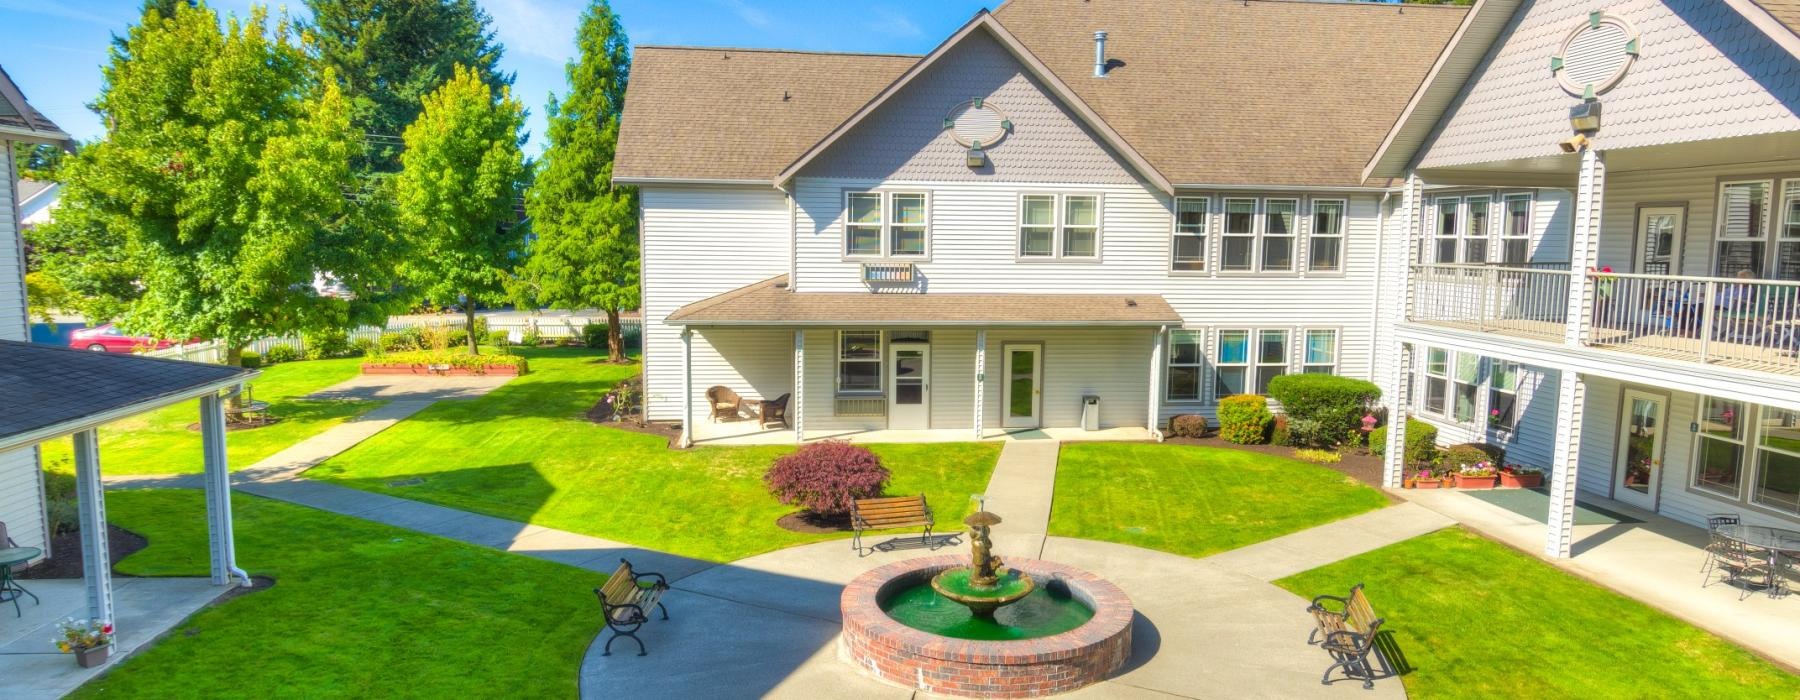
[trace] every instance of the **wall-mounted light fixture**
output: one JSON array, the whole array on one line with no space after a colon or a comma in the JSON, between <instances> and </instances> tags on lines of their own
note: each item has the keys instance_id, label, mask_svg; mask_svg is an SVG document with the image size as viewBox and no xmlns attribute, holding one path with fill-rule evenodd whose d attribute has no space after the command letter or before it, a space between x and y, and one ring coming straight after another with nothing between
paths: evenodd
<instances>
[{"instance_id":1,"label":"wall-mounted light fixture","mask_svg":"<svg viewBox=\"0 0 1800 700\"><path fill-rule=\"evenodd\" d=\"M1583 134L1590 134L1599 130L1602 124L1601 113L1602 115L1601 103L1589 100L1570 108L1569 116L1571 128L1576 132Z\"/></svg>"},{"instance_id":2,"label":"wall-mounted light fixture","mask_svg":"<svg viewBox=\"0 0 1800 700\"><path fill-rule=\"evenodd\" d=\"M986 165L986 157L982 147L981 141L975 139L966 154L966 165L970 168L975 169L980 168Z\"/></svg>"}]
</instances>

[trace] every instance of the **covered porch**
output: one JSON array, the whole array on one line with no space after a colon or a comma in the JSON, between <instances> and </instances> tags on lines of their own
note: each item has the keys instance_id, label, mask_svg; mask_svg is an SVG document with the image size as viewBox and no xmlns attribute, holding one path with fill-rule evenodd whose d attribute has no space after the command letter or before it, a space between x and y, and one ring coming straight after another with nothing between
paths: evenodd
<instances>
[{"instance_id":1,"label":"covered porch","mask_svg":"<svg viewBox=\"0 0 1800 700\"><path fill-rule=\"evenodd\" d=\"M808 431L804 441L839 440L858 443L920 443L970 441L1049 441L1066 442L1089 441L1150 441L1158 438L1148 427L1128 426L1088 430L1078 427L1027 429L986 429L978 439L967 428L921 429L914 430L894 429L825 429ZM702 437L696 440L696 445L733 446L792 444L800 440L791 428L762 427L750 420L704 427Z\"/></svg>"},{"instance_id":2,"label":"covered porch","mask_svg":"<svg viewBox=\"0 0 1800 700\"><path fill-rule=\"evenodd\" d=\"M24 696L60 697L105 668L79 669L71 658L56 654L50 643L57 621L67 618L111 623L115 635L111 658L118 659L152 640L236 585L250 585L249 576L236 564L226 448L226 401L259 373L241 368L73 350L0 340L0 382L15 401L0 417L0 453L28 454L39 444L63 438L72 439L83 579L25 581L34 596L20 599L20 616L0 615L0 678L6 678L6 693L25 687ZM204 579L129 579L113 581L98 433L104 424L197 398L200 404L198 440L202 441L211 575ZM26 545L43 556L54 556L47 543L42 547ZM37 517L45 518L41 491Z\"/></svg>"}]
</instances>

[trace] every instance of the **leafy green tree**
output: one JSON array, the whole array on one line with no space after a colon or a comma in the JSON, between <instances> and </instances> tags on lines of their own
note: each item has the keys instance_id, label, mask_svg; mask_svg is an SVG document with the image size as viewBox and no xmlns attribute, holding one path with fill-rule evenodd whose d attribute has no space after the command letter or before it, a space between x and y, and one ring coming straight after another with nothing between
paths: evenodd
<instances>
[{"instance_id":1,"label":"leafy green tree","mask_svg":"<svg viewBox=\"0 0 1800 700\"><path fill-rule=\"evenodd\" d=\"M243 345L263 335L304 332L386 317L383 294L390 285L384 243L353 238L354 205L343 194L353 183L349 162L362 140L349 121L349 106L331 79L317 79L310 57L296 42L285 20L271 26L264 9L222 24L210 7L174 2L150 9L111 52L102 93L94 104L109 132L63 163L64 203L53 223L40 228L45 270L72 293L102 295L89 309L115 310L126 329L169 338L203 337L223 341L229 361L236 363ZM320 297L312 288L318 274L337 276L357 294L357 301Z\"/></svg>"},{"instance_id":2,"label":"leafy green tree","mask_svg":"<svg viewBox=\"0 0 1800 700\"><path fill-rule=\"evenodd\" d=\"M547 107L549 145L539 162L534 183L527 194L526 205L535 238L523 273L528 293L538 302L562 309L600 308L607 314L609 356L615 363L625 360L619 319L620 311L635 308L640 302L635 188L612 185L612 166L630 63L629 44L619 21L605 0L596 0L584 11L577 32L580 57L565 66L571 92L560 102L553 94Z\"/></svg>"},{"instance_id":3,"label":"leafy green tree","mask_svg":"<svg viewBox=\"0 0 1800 700\"><path fill-rule=\"evenodd\" d=\"M15 166L21 178L45 181L53 181L57 179L57 172L66 153L60 146L48 144L29 143L20 141L12 143Z\"/></svg>"},{"instance_id":4,"label":"leafy green tree","mask_svg":"<svg viewBox=\"0 0 1800 700\"><path fill-rule=\"evenodd\" d=\"M515 205L528 171L521 150L524 110L506 88L492 89L475 71L458 65L451 80L424 98L421 116L405 130L401 172L395 179L397 211L415 250L399 268L415 295L440 304L461 303L470 329L475 329L476 304L506 301L511 271L524 247L524 232ZM478 353L479 338L471 331L468 343L470 353Z\"/></svg>"},{"instance_id":5,"label":"leafy green tree","mask_svg":"<svg viewBox=\"0 0 1800 700\"><path fill-rule=\"evenodd\" d=\"M358 172L393 173L400 169L400 133L419 116L422 98L452 77L456 64L472 68L491 89L510 85L513 77L497 70L503 48L494 41L490 17L472 0L305 0L313 18L303 26L321 64L335 73L340 87L351 103L351 122L367 135L365 147L354 165Z\"/></svg>"}]
</instances>

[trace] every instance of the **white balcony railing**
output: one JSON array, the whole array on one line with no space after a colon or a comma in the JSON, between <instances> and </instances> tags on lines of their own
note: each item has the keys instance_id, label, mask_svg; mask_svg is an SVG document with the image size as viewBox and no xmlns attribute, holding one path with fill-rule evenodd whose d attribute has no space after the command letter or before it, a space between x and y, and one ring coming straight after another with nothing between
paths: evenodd
<instances>
[{"instance_id":1,"label":"white balcony railing","mask_svg":"<svg viewBox=\"0 0 1800 700\"><path fill-rule=\"evenodd\" d=\"M1555 341L1565 338L1566 331L1570 275L1565 266L1542 265L1530 267L1464 264L1427 264L1413 266L1411 320Z\"/></svg>"}]
</instances>

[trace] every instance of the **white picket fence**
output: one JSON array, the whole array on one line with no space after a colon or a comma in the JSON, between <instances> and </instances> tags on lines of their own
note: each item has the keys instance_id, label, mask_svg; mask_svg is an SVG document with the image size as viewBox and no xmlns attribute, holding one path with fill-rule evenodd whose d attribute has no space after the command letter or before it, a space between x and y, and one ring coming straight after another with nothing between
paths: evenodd
<instances>
[{"instance_id":1,"label":"white picket fence","mask_svg":"<svg viewBox=\"0 0 1800 700\"><path fill-rule=\"evenodd\" d=\"M488 318L487 325L489 331L506 331L510 341L516 343L534 328L539 338L552 339L580 338L584 327L592 323L604 324L607 320L602 316L593 318L575 317L504 319ZM359 339L379 340L380 335L418 326L439 325L449 328L462 328L467 320L461 317L403 317L390 320L388 327L364 326L349 331L349 339L353 343ZM196 343L180 344L164 349L140 353L145 356L218 364L224 362L224 348L217 340ZM303 355L306 349L305 339L299 336L271 336L252 341L245 349L264 356L274 346L287 345ZM642 326L640 319L621 319L622 333L628 345L641 338Z\"/></svg>"}]
</instances>

